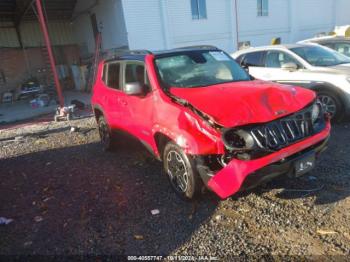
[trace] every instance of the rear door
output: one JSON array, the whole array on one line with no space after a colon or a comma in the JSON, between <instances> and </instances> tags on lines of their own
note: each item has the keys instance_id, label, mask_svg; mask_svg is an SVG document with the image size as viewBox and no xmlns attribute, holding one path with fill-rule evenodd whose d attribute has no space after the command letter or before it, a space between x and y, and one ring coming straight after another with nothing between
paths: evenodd
<instances>
[{"instance_id":1,"label":"rear door","mask_svg":"<svg viewBox=\"0 0 350 262\"><path fill-rule=\"evenodd\" d=\"M105 94L104 103L105 113L108 119L108 123L112 129L116 129L123 128L123 121L124 111L123 113L124 108L121 104L121 100L125 95L121 89L121 81L122 67L120 62L110 62L105 65L103 75L103 81L105 89Z\"/></svg>"},{"instance_id":2,"label":"rear door","mask_svg":"<svg viewBox=\"0 0 350 262\"><path fill-rule=\"evenodd\" d=\"M263 65L264 57L264 51L255 51L257 52L246 53L243 57L239 57L238 60L239 61L241 66L245 68L249 69L249 74L258 79L263 79L262 76L263 69L264 63Z\"/></svg>"}]
</instances>

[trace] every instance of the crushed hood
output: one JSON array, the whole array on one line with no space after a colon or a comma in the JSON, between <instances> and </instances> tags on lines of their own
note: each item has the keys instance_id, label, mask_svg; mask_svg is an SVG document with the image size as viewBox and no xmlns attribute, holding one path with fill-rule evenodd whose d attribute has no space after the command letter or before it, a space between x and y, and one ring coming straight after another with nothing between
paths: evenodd
<instances>
[{"instance_id":1,"label":"crushed hood","mask_svg":"<svg viewBox=\"0 0 350 262\"><path fill-rule=\"evenodd\" d=\"M315 99L315 93L309 90L297 87L277 84L270 82L261 81L257 81L235 82L215 85L206 87L190 88L170 88L170 94L187 101L198 110L208 115L218 124L225 127L231 127L256 123L268 122L300 110L310 103Z\"/></svg>"}]
</instances>

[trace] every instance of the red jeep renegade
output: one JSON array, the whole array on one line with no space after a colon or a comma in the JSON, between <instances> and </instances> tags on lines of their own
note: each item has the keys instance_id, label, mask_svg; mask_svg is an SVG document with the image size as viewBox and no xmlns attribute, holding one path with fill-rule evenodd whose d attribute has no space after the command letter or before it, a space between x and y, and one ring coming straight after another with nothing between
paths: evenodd
<instances>
[{"instance_id":1,"label":"red jeep renegade","mask_svg":"<svg viewBox=\"0 0 350 262\"><path fill-rule=\"evenodd\" d=\"M287 175L291 177L301 176L313 168L318 154L324 150L330 133L330 122L321 105L317 100L314 92L302 88L255 80L226 53L214 47L202 46L176 49L162 52L132 51L121 54L115 54L100 62L93 91L92 104L98 125L102 143L105 149L111 148L113 130L122 130L136 137L161 161L172 186L179 195L187 199L192 199L200 193L203 184L222 198L226 198L240 190L249 188L280 175Z\"/></svg>"}]
</instances>

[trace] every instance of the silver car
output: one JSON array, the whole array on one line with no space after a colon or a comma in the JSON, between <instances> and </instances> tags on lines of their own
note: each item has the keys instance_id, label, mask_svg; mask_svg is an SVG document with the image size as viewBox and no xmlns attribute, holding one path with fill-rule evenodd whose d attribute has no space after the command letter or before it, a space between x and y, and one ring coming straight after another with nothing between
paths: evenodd
<instances>
[{"instance_id":1,"label":"silver car","mask_svg":"<svg viewBox=\"0 0 350 262\"><path fill-rule=\"evenodd\" d=\"M295 44L291 45L278 45L254 48L250 48L236 52L231 56L243 67L247 68L252 76L258 79L300 86L314 90L317 92L319 100L323 103L325 109L334 119L339 120L345 116L350 114L350 58L347 57L329 48L313 44Z\"/></svg>"},{"instance_id":2,"label":"silver car","mask_svg":"<svg viewBox=\"0 0 350 262\"><path fill-rule=\"evenodd\" d=\"M350 37L336 36L322 36L324 37L320 37L304 40L298 43L313 43L328 47L346 56L350 57Z\"/></svg>"}]
</instances>

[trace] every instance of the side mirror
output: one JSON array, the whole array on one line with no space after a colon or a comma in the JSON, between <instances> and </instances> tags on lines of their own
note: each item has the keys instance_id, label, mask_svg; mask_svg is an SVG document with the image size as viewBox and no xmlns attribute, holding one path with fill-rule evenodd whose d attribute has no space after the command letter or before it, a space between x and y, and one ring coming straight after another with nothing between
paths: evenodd
<instances>
[{"instance_id":1,"label":"side mirror","mask_svg":"<svg viewBox=\"0 0 350 262\"><path fill-rule=\"evenodd\" d=\"M140 96L144 95L144 87L138 82L131 82L133 83L128 83L125 85L124 92L128 95L136 96Z\"/></svg>"},{"instance_id":2,"label":"side mirror","mask_svg":"<svg viewBox=\"0 0 350 262\"><path fill-rule=\"evenodd\" d=\"M282 64L281 68L284 70L286 70L292 72L297 71L298 69L298 68L297 64L293 63L294 62L290 62L288 63Z\"/></svg>"}]
</instances>

